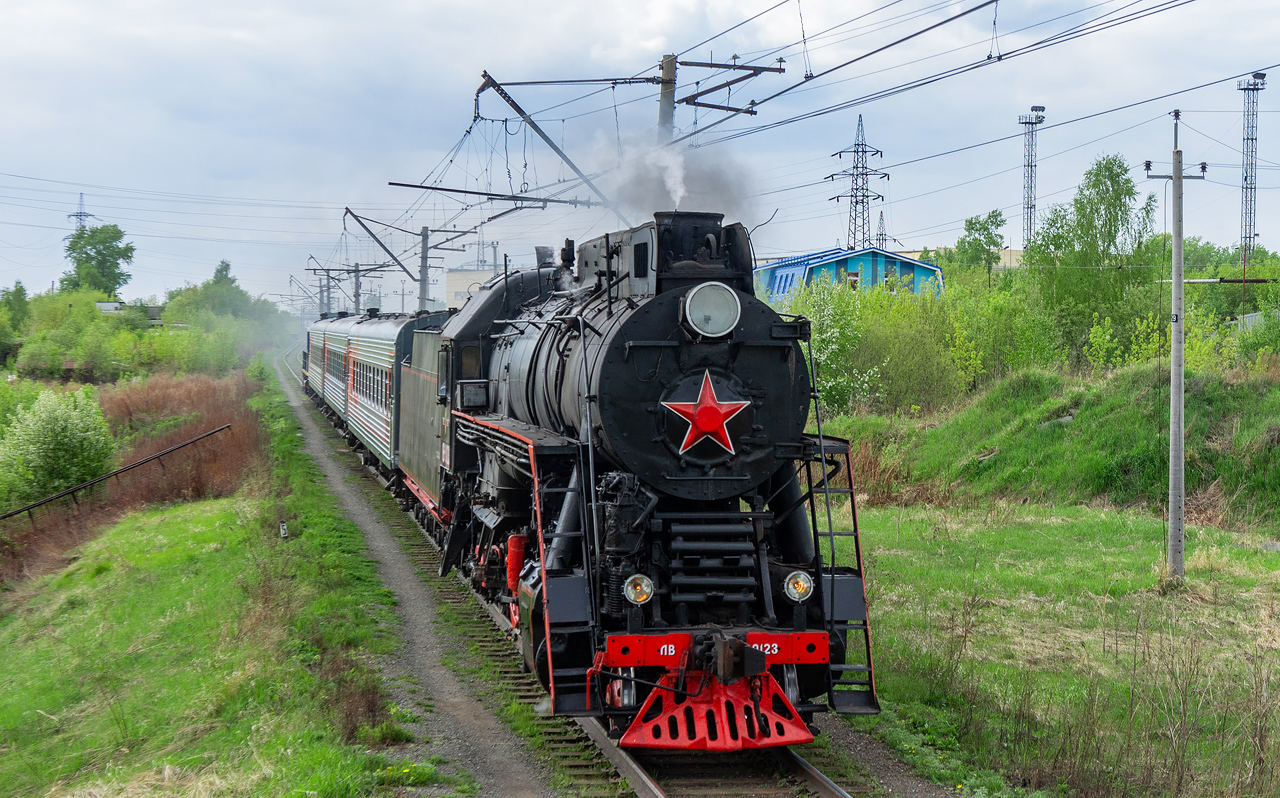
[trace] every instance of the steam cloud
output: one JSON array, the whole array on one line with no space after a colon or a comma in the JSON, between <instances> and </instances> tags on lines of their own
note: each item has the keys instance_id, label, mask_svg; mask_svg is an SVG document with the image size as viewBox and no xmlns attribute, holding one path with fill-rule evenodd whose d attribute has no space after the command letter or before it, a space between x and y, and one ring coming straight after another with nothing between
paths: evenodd
<instances>
[{"instance_id":1,"label":"steam cloud","mask_svg":"<svg viewBox=\"0 0 1280 798\"><path fill-rule=\"evenodd\" d=\"M655 211L669 210L702 211L724 213L727 222L742 221L750 224L758 215L753 201L749 168L723 153L704 150L680 151L671 147L661 147L646 137L646 141L634 141L623 148L621 166L610 183L610 195L636 225L650 219Z\"/></svg>"}]
</instances>

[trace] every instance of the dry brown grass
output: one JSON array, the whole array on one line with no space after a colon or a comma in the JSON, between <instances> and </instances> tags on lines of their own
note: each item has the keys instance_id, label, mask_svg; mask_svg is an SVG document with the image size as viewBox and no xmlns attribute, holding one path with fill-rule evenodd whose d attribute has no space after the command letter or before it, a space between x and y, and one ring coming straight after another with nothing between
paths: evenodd
<instances>
[{"instance_id":1,"label":"dry brown grass","mask_svg":"<svg viewBox=\"0 0 1280 798\"><path fill-rule=\"evenodd\" d=\"M117 458L121 466L136 462L228 423L231 428L70 497L43 506L30 513L9 519L0 530L0 541L8 540L0 561L0 580L44 574L65 564L64 554L125 514L144 505L233 495L251 474L265 468L265 435L247 401L258 387L241 375L220 379L197 375L186 377L157 376L148 380L102 389L98 398L114 434L132 442Z\"/></svg>"},{"instance_id":2,"label":"dry brown grass","mask_svg":"<svg viewBox=\"0 0 1280 798\"><path fill-rule=\"evenodd\" d=\"M187 798L212 798L216 796L246 796L254 794L256 785L266 773L248 775L241 773L222 775L215 766L193 770L166 765L162 768L145 772L118 783L102 782L91 786L74 788L55 783L46 794L47 798L133 798L169 796Z\"/></svg>"}]
</instances>

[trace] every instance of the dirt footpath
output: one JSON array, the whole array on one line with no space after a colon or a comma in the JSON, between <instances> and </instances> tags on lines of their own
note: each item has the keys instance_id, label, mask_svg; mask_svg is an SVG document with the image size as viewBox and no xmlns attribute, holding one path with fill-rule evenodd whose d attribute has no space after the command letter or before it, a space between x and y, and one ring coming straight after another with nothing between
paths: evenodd
<instances>
[{"instance_id":1,"label":"dirt footpath","mask_svg":"<svg viewBox=\"0 0 1280 798\"><path fill-rule=\"evenodd\" d=\"M445 757L450 765L465 770L480 782L480 795L519 798L542 798L554 795L535 765L524 755L521 742L489 710L468 694L453 672L440 661L449 646L436 626L433 596L403 554L391 531L361 494L360 485L347 482L348 468L336 462L327 436L331 433L318 427L304 405L306 400L277 360L276 371L285 394L302 427L306 453L316 461L347 517L363 531L370 557L378 562L378 573L385 587L395 593L404 647L386 674L411 677L432 709L423 718L430 741L424 753Z\"/></svg>"}]
</instances>

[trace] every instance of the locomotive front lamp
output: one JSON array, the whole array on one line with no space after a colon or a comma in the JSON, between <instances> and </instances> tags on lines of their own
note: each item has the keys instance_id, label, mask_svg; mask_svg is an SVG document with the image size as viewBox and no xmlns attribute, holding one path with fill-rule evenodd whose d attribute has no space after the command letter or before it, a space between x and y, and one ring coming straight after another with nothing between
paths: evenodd
<instances>
[{"instance_id":1,"label":"locomotive front lamp","mask_svg":"<svg viewBox=\"0 0 1280 798\"><path fill-rule=\"evenodd\" d=\"M637 606L643 605L650 601L654 594L654 585L650 578L642 574L635 574L628 578L623 585L623 594L629 602Z\"/></svg>"},{"instance_id":2,"label":"locomotive front lamp","mask_svg":"<svg viewBox=\"0 0 1280 798\"><path fill-rule=\"evenodd\" d=\"M707 282L694 287L685 297L683 308L685 321L694 332L704 337L717 338L722 337L730 333L738 323L741 312L741 304L735 291L725 284L718 282Z\"/></svg>"},{"instance_id":3,"label":"locomotive front lamp","mask_svg":"<svg viewBox=\"0 0 1280 798\"><path fill-rule=\"evenodd\" d=\"M787 576L784 585L784 593L788 599L798 604L806 601L813 593L814 584L811 576L803 571L794 571Z\"/></svg>"}]
</instances>

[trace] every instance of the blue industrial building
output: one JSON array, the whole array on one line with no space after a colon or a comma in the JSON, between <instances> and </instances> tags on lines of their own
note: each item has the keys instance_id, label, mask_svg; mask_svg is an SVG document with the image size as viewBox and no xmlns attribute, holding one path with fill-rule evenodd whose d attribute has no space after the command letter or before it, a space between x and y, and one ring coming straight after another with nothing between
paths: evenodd
<instances>
[{"instance_id":1,"label":"blue industrial building","mask_svg":"<svg viewBox=\"0 0 1280 798\"><path fill-rule=\"evenodd\" d=\"M856 291L885 283L887 275L898 278L896 285L920 294L926 290L941 293L943 289L943 274L938 266L875 247L856 250L832 249L814 253L786 258L761 265L755 269L756 280L763 286L770 301L783 297L797 285L810 283L819 279L834 282L846 282Z\"/></svg>"}]
</instances>

